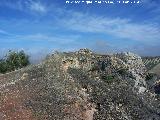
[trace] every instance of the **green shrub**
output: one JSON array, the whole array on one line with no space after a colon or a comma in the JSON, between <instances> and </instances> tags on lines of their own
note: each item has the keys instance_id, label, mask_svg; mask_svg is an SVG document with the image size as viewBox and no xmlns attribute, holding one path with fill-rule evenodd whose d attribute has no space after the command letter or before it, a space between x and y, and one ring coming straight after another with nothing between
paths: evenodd
<instances>
[{"instance_id":1,"label":"green shrub","mask_svg":"<svg viewBox=\"0 0 160 120\"><path fill-rule=\"evenodd\" d=\"M106 67L106 65L105 61L102 61L101 66L101 70L104 71L105 71Z\"/></svg>"},{"instance_id":2,"label":"green shrub","mask_svg":"<svg viewBox=\"0 0 160 120\"><path fill-rule=\"evenodd\" d=\"M108 83L112 83L114 79L114 76L112 75L104 75L100 77L103 78L101 79Z\"/></svg>"},{"instance_id":3,"label":"green shrub","mask_svg":"<svg viewBox=\"0 0 160 120\"><path fill-rule=\"evenodd\" d=\"M148 73L146 76L146 80L150 80L154 78L153 77L157 74L152 73Z\"/></svg>"},{"instance_id":4,"label":"green shrub","mask_svg":"<svg viewBox=\"0 0 160 120\"><path fill-rule=\"evenodd\" d=\"M94 72L95 71L99 71L99 69L98 65L94 65L96 64L92 65L92 66L90 70L90 71Z\"/></svg>"},{"instance_id":5,"label":"green shrub","mask_svg":"<svg viewBox=\"0 0 160 120\"><path fill-rule=\"evenodd\" d=\"M127 69L121 68L123 69L120 69L116 72L123 76L127 74Z\"/></svg>"},{"instance_id":6,"label":"green shrub","mask_svg":"<svg viewBox=\"0 0 160 120\"><path fill-rule=\"evenodd\" d=\"M8 67L6 63L2 58L0 61L0 73L5 73L6 72Z\"/></svg>"},{"instance_id":7,"label":"green shrub","mask_svg":"<svg viewBox=\"0 0 160 120\"><path fill-rule=\"evenodd\" d=\"M29 61L29 56L24 53L24 51L17 52L13 51L9 51L7 55L2 59L0 61L0 73L4 73L12 71L26 66L31 63Z\"/></svg>"}]
</instances>

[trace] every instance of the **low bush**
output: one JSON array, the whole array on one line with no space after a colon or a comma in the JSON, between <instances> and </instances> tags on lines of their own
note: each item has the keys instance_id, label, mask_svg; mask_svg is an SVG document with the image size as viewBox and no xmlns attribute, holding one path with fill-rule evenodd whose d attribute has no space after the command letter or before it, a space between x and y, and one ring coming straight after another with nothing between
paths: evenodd
<instances>
[{"instance_id":1,"label":"low bush","mask_svg":"<svg viewBox=\"0 0 160 120\"><path fill-rule=\"evenodd\" d=\"M16 51L9 51L6 55L5 57L0 60L0 73L4 73L16 70L17 69L24 67L30 64L29 60L29 56L27 54L26 55L24 51L14 52Z\"/></svg>"},{"instance_id":2,"label":"low bush","mask_svg":"<svg viewBox=\"0 0 160 120\"><path fill-rule=\"evenodd\" d=\"M116 72L119 74L123 76L127 74L127 69L121 68L123 69L120 69Z\"/></svg>"},{"instance_id":3,"label":"low bush","mask_svg":"<svg viewBox=\"0 0 160 120\"><path fill-rule=\"evenodd\" d=\"M152 80L153 78L156 74L152 73L148 73L146 76L146 80Z\"/></svg>"},{"instance_id":4,"label":"low bush","mask_svg":"<svg viewBox=\"0 0 160 120\"><path fill-rule=\"evenodd\" d=\"M102 75L101 78L103 80L107 83L112 83L114 79L114 76L112 75Z\"/></svg>"}]
</instances>

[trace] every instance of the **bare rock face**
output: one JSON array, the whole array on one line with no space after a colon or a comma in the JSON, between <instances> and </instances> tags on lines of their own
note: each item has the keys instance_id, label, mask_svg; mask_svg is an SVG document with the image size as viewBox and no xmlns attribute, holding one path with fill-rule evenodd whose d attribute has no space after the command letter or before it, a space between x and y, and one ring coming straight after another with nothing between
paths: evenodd
<instances>
[{"instance_id":1,"label":"bare rock face","mask_svg":"<svg viewBox=\"0 0 160 120\"><path fill-rule=\"evenodd\" d=\"M129 52L124 52L126 53L119 54L119 56L118 57L125 62L125 65L126 63L129 67L129 70L135 72L133 73L140 75L143 79L145 77L146 69L146 68L140 56L137 55L133 53Z\"/></svg>"},{"instance_id":2,"label":"bare rock face","mask_svg":"<svg viewBox=\"0 0 160 120\"><path fill-rule=\"evenodd\" d=\"M145 67L140 57L132 53L125 53L113 55L99 55L94 53L87 49L82 49L78 51L70 53L61 53L57 52L48 57L45 61L38 65L32 65L20 70L0 76L0 117L5 120L11 119L22 120L20 119L33 120L160 120L160 105L159 96L154 97L146 87L145 76Z\"/></svg>"},{"instance_id":3,"label":"bare rock face","mask_svg":"<svg viewBox=\"0 0 160 120\"><path fill-rule=\"evenodd\" d=\"M134 73L140 75L143 79L145 77L146 69L146 68L140 56L136 55L136 54L128 52L123 53L119 54L118 54L115 56L119 58L128 66L129 70L129 71L133 71Z\"/></svg>"},{"instance_id":4,"label":"bare rock face","mask_svg":"<svg viewBox=\"0 0 160 120\"><path fill-rule=\"evenodd\" d=\"M139 92L140 93L141 93L145 91L147 86L146 85L145 79L146 77L146 71L147 71L145 66L140 56L137 55L133 53L129 52L123 52L125 53L117 54L116 53L116 57L117 57L123 61L123 65L126 66L127 66L128 71L134 79L135 83L135 88L137 88Z\"/></svg>"},{"instance_id":5,"label":"bare rock face","mask_svg":"<svg viewBox=\"0 0 160 120\"><path fill-rule=\"evenodd\" d=\"M75 53L78 54L83 54L90 55L94 53L90 50L86 48L85 49L81 49Z\"/></svg>"}]
</instances>

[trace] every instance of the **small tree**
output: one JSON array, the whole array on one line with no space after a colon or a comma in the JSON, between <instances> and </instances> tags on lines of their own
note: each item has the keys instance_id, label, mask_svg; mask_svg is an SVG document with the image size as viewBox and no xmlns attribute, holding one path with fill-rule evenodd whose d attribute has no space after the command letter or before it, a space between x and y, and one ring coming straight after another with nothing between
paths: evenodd
<instances>
[{"instance_id":1,"label":"small tree","mask_svg":"<svg viewBox=\"0 0 160 120\"><path fill-rule=\"evenodd\" d=\"M29 56L24 53L24 51L17 52L13 51L9 51L7 55L6 54L5 58L0 61L0 72L3 73L15 70L26 66L31 63L29 61Z\"/></svg>"},{"instance_id":2,"label":"small tree","mask_svg":"<svg viewBox=\"0 0 160 120\"><path fill-rule=\"evenodd\" d=\"M1 59L0 62L0 73L5 73L6 72L8 67L4 59Z\"/></svg>"}]
</instances>

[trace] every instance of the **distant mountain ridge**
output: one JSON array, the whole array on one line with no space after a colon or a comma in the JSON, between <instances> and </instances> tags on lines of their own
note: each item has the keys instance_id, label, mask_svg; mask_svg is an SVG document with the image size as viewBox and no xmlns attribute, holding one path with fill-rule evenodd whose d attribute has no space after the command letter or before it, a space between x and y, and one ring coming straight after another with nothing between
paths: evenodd
<instances>
[{"instance_id":1,"label":"distant mountain ridge","mask_svg":"<svg viewBox=\"0 0 160 120\"><path fill-rule=\"evenodd\" d=\"M142 59L144 63L148 70L152 69L154 67L160 63L160 56L156 56L158 57L142 57Z\"/></svg>"}]
</instances>

